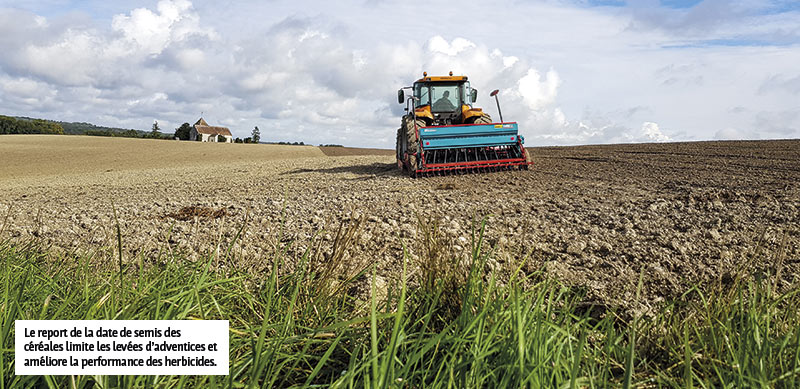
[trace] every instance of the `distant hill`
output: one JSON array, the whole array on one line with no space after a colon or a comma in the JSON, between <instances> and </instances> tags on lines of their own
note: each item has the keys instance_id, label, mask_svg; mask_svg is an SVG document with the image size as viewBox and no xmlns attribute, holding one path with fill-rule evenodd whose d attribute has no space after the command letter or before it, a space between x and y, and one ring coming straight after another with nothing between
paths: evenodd
<instances>
[{"instance_id":1,"label":"distant hill","mask_svg":"<svg viewBox=\"0 0 800 389\"><path fill-rule=\"evenodd\" d=\"M119 134L130 133L132 132L137 134L137 136L143 136L149 133L146 131L131 129L125 129L112 127L98 126L90 123L82 122L67 122L55 121L55 123L59 124L63 127L65 134L86 134L92 132L105 132Z\"/></svg>"},{"instance_id":2,"label":"distant hill","mask_svg":"<svg viewBox=\"0 0 800 389\"><path fill-rule=\"evenodd\" d=\"M12 117L0 115L0 134L29 133L27 134L40 133L80 135L109 136L143 138L152 137L151 132L140 130L100 126L84 122L69 122L57 121L25 117ZM171 134L166 134L162 133L160 137L166 137L171 138Z\"/></svg>"},{"instance_id":3,"label":"distant hill","mask_svg":"<svg viewBox=\"0 0 800 389\"><path fill-rule=\"evenodd\" d=\"M146 135L149 132L145 131L132 129L125 129L112 127L98 126L90 123L82 122L68 122L39 119L27 117L15 117L17 120L30 121L42 120L60 125L63 129L65 134L77 135L90 134L93 132L98 133L120 134L118 135L135 133L137 137Z\"/></svg>"}]
</instances>

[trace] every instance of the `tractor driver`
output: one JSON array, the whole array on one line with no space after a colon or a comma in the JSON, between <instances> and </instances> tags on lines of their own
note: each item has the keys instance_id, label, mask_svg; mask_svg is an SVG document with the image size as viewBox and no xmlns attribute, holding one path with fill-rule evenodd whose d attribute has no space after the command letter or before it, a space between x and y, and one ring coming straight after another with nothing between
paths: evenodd
<instances>
[{"instance_id":1,"label":"tractor driver","mask_svg":"<svg viewBox=\"0 0 800 389\"><path fill-rule=\"evenodd\" d=\"M449 91L444 91L442 97L435 102L432 107L432 111L443 112L450 112L454 111L456 107L452 103L449 99Z\"/></svg>"}]
</instances>

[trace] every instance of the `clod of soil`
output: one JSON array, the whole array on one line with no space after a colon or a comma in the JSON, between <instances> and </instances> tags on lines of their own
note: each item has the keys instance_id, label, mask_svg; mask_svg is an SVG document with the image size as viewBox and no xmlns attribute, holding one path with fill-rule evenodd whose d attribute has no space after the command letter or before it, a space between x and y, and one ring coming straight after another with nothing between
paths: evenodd
<instances>
[{"instance_id":1,"label":"clod of soil","mask_svg":"<svg viewBox=\"0 0 800 389\"><path fill-rule=\"evenodd\" d=\"M180 221L194 220L194 218L216 219L228 215L228 210L224 208L216 209L216 210L208 207L198 206L188 206L182 208L177 212L168 214L167 216Z\"/></svg>"}]
</instances>

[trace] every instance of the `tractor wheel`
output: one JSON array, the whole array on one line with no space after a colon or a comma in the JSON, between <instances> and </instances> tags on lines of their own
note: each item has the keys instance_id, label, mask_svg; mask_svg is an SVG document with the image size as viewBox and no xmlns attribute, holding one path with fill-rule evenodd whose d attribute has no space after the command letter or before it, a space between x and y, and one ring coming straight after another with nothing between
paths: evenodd
<instances>
[{"instance_id":1,"label":"tractor wheel","mask_svg":"<svg viewBox=\"0 0 800 389\"><path fill-rule=\"evenodd\" d=\"M475 119L474 124L488 124L493 123L489 114L483 113L481 116Z\"/></svg>"},{"instance_id":2,"label":"tractor wheel","mask_svg":"<svg viewBox=\"0 0 800 389\"><path fill-rule=\"evenodd\" d=\"M527 162L524 166L523 164L524 170L528 170L529 168L529 164L531 163L532 159L531 153L529 150L525 150L526 162Z\"/></svg>"},{"instance_id":3,"label":"tractor wheel","mask_svg":"<svg viewBox=\"0 0 800 389\"><path fill-rule=\"evenodd\" d=\"M418 118L415 123L413 116L408 115L403 117L403 129L406 133L407 145L406 152L408 156L408 165L412 174L419 168L417 158L414 154L419 152L419 142L417 136L417 127L425 127L425 122Z\"/></svg>"},{"instance_id":4,"label":"tractor wheel","mask_svg":"<svg viewBox=\"0 0 800 389\"><path fill-rule=\"evenodd\" d=\"M403 151L401 147L399 146L402 144L403 140L403 129L402 127L397 129L397 140L394 144L394 153L395 157L399 160L403 158Z\"/></svg>"},{"instance_id":5,"label":"tractor wheel","mask_svg":"<svg viewBox=\"0 0 800 389\"><path fill-rule=\"evenodd\" d=\"M404 150L402 150L403 136L402 138L403 132L402 126L401 128L398 128L396 138L396 159L398 162L398 166L401 170L405 171L405 164L402 163L403 155Z\"/></svg>"}]
</instances>

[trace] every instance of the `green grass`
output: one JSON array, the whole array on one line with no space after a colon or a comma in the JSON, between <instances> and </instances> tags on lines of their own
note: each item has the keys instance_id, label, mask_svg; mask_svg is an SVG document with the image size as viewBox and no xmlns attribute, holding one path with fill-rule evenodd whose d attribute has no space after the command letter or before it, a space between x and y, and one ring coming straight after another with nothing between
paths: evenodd
<instances>
[{"instance_id":1,"label":"green grass","mask_svg":"<svg viewBox=\"0 0 800 389\"><path fill-rule=\"evenodd\" d=\"M583 292L544 278L541 274L523 274L523 259L502 278L485 269L493 248L483 245L483 224L475 230L469 261L454 261L434 223L421 222L420 242L406 242L420 247L421 258L412 264L406 255L401 278L384 293L376 290L375 267L341 270L347 263L344 253L359 223L340 228L332 248L315 241L301 258L287 258L285 245L263 260L272 262L271 271L258 276L217 265L235 263L235 258L212 257L194 263L180 256L138 257L120 267L119 252L56 255L39 249L35 244L0 243L0 333L2 348L0 389L23 387L170 387L377 387L381 388L580 387L800 387L800 295L797 289L777 294L768 278L739 277L731 284L692 289L651 318L628 317L620 312L587 309ZM14 320L22 319L230 319L230 374L226 376L14 376ZM356 283L369 284L371 298L364 302L348 292ZM283 271L286 261L296 263L294 272ZM427 269L408 280L411 268Z\"/></svg>"}]
</instances>

